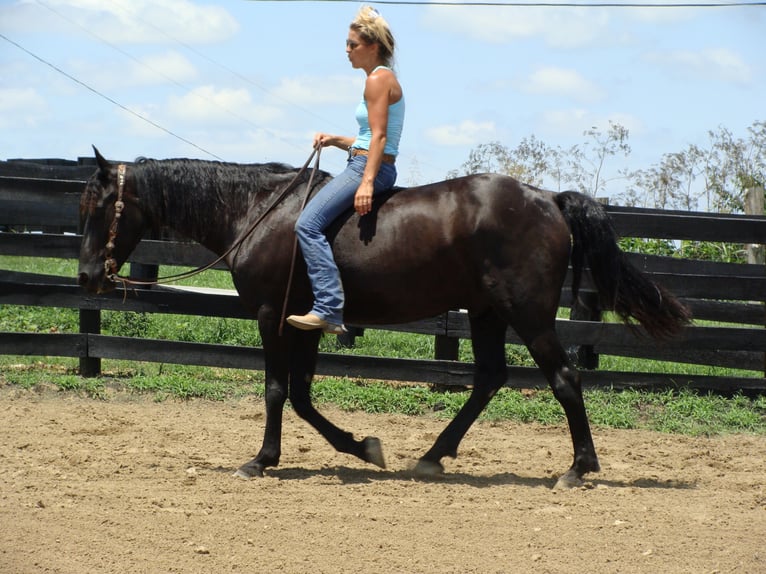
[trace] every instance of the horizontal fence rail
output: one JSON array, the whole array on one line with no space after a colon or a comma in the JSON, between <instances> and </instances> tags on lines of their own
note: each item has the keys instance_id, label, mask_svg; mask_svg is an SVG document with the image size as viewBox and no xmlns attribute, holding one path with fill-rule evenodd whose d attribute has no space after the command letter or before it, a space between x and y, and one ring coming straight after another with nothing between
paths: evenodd
<instances>
[{"instance_id":1,"label":"horizontal fence rail","mask_svg":"<svg viewBox=\"0 0 766 574\"><path fill-rule=\"evenodd\" d=\"M659 389L682 386L720 392L766 393L766 268L762 265L732 264L629 253L632 262L687 303L697 319L727 324L716 326L694 325L674 340L660 344L644 335L640 329L601 320L587 272L583 278L580 301L572 301L569 276L561 293L561 306L571 308L571 319L557 319L557 333L583 369L596 369L601 354L758 371L760 377L723 377L589 370L583 374L584 385ZM102 358L263 370L262 349L206 343L140 339L100 335L100 312L105 311L176 314L251 319L234 291L163 286L92 296L79 289L74 278L0 270L0 305L22 305L79 309L81 333L0 333L0 353L11 355L67 356L79 358L83 374L98 374ZM80 245L78 204L83 185L95 168L91 160L14 160L0 163L0 255L78 259ZM467 314L456 310L427 320L398 325L355 326L422 334L436 337L436 360L393 359L336 354L321 354L317 374L466 386L472 383L472 364L457 362L457 341L471 337ZM606 206L620 236L749 244L766 244L766 216L725 215ZM203 266L216 258L207 248L170 235L164 240L143 240L128 261L134 266ZM508 387L536 388L547 386L537 368L510 366ZM511 329L506 336L509 344L522 343ZM215 269L226 270L221 262Z\"/></svg>"}]
</instances>

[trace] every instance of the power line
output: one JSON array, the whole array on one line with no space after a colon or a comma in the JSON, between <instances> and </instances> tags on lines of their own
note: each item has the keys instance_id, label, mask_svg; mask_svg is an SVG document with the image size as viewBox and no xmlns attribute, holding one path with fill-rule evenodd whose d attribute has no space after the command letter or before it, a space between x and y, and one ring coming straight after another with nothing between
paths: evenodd
<instances>
[{"instance_id":1,"label":"power line","mask_svg":"<svg viewBox=\"0 0 766 574\"><path fill-rule=\"evenodd\" d=\"M529 2L479 1L475 2L459 1L452 2L446 1L371 0L376 4L391 5L430 6L479 7L567 7L588 8L711 8L757 6L766 6L766 2L744 2L680 3L632 2L623 3L611 2ZM255 2L271 2L278 1L283 2L350 3L359 4L358 0L247 0Z\"/></svg>"},{"instance_id":2,"label":"power line","mask_svg":"<svg viewBox=\"0 0 766 574\"><path fill-rule=\"evenodd\" d=\"M0 37L35 59L54 70L65 77L134 116L151 125L210 156L219 160L224 162L224 159L189 140L168 129L124 105L75 77L48 61L37 55L0 32Z\"/></svg>"},{"instance_id":3,"label":"power line","mask_svg":"<svg viewBox=\"0 0 766 574\"><path fill-rule=\"evenodd\" d=\"M147 69L183 90L194 97L198 98L223 111L235 118L248 124L256 128L260 127L249 119L221 104L214 99L203 94L195 91L159 70L140 60L125 50L97 34L53 8L41 0L37 0L37 4L45 8L70 24L77 27L99 42L111 48L137 64ZM167 37L188 49L193 50L191 47L171 37L154 25L144 21L144 24L149 25L159 32L163 33ZM272 137L279 137L278 134L271 133ZM196 51L194 52L204 57L205 56Z\"/></svg>"},{"instance_id":4,"label":"power line","mask_svg":"<svg viewBox=\"0 0 766 574\"><path fill-rule=\"evenodd\" d=\"M277 94L275 94L266 87L225 64L214 59L197 49L193 46L169 34L164 30L153 23L135 15L127 12L120 2L115 2L125 14L151 28L163 36L197 56L218 67L245 83L250 84L270 97L278 99L289 105L294 107L305 113L323 121L327 121L326 119L303 107ZM39 4L41 0L37 0Z\"/></svg>"}]
</instances>

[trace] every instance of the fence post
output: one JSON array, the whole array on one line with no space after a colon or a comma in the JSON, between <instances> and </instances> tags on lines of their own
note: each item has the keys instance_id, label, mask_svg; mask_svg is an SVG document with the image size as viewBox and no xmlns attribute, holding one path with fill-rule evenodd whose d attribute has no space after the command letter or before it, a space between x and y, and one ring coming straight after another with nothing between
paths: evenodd
<instances>
[{"instance_id":1,"label":"fence post","mask_svg":"<svg viewBox=\"0 0 766 574\"><path fill-rule=\"evenodd\" d=\"M460 341L459 338L451 337L444 335L435 335L435 360L446 360L457 361L459 357L459 345Z\"/></svg>"},{"instance_id":2,"label":"fence post","mask_svg":"<svg viewBox=\"0 0 766 574\"><path fill-rule=\"evenodd\" d=\"M598 294L591 292L580 292L576 300L573 300L570 311L570 320L601 322L602 318L602 311L599 304ZM594 350L593 345L582 345L577 347L570 347L568 350L570 357L578 368L590 370L598 369L599 363L599 356Z\"/></svg>"},{"instance_id":3,"label":"fence post","mask_svg":"<svg viewBox=\"0 0 766 574\"><path fill-rule=\"evenodd\" d=\"M82 334L100 334L101 330L101 315L100 310L79 309L79 332ZM86 377L95 377L101 374L101 358L89 357L89 344L86 344L86 357L81 357L79 361L80 371L81 376Z\"/></svg>"},{"instance_id":4,"label":"fence post","mask_svg":"<svg viewBox=\"0 0 766 574\"><path fill-rule=\"evenodd\" d=\"M763 216L765 211L764 204L764 189L761 185L747 189L745 195L745 214ZM761 244L749 244L746 246L747 260L748 263L762 266L766 265L765 247ZM765 350L763 364L764 376L766 378L766 352ZM766 306L766 301L763 305Z\"/></svg>"},{"instance_id":5,"label":"fence post","mask_svg":"<svg viewBox=\"0 0 766 574\"><path fill-rule=\"evenodd\" d=\"M745 197L745 213L749 215L755 215L760 216L764 215L764 187L754 187L747 189ZM747 257L747 263L754 264L764 265L766 262L764 255L764 245L752 244L746 245Z\"/></svg>"}]
</instances>

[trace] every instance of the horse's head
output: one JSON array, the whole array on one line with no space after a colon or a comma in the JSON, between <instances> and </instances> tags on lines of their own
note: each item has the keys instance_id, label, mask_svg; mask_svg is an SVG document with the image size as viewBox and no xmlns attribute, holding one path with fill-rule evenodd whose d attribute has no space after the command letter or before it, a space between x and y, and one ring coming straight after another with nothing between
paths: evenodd
<instances>
[{"instance_id":1,"label":"horse's head","mask_svg":"<svg viewBox=\"0 0 766 574\"><path fill-rule=\"evenodd\" d=\"M94 146L98 169L88 181L80 201L80 215L82 231L82 240L79 261L79 284L92 293L101 293L113 290L116 284L114 279L121 267L142 237L145 227L145 219L140 208L133 181L125 165L116 165L108 162Z\"/></svg>"}]
</instances>

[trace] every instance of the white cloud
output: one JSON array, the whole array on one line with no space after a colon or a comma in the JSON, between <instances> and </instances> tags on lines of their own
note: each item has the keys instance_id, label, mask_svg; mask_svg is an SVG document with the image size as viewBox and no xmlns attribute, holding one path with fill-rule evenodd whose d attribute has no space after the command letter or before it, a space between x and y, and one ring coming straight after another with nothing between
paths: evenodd
<instances>
[{"instance_id":1,"label":"white cloud","mask_svg":"<svg viewBox=\"0 0 766 574\"><path fill-rule=\"evenodd\" d=\"M712 78L722 81L745 85L750 84L753 79L753 71L742 59L738 54L730 50L721 48L696 51L653 52L646 55L647 59L665 68L672 74L682 74L688 78L698 78L708 81Z\"/></svg>"},{"instance_id":2,"label":"white cloud","mask_svg":"<svg viewBox=\"0 0 766 574\"><path fill-rule=\"evenodd\" d=\"M594 9L584 10L564 7L555 9L544 7L518 7L457 6L451 7L429 7L423 20L426 26L443 32L448 31L479 41L498 44L539 37L549 45L562 48L589 45L611 34L609 27L610 20L606 10Z\"/></svg>"},{"instance_id":3,"label":"white cloud","mask_svg":"<svg viewBox=\"0 0 766 574\"><path fill-rule=\"evenodd\" d=\"M364 79L357 75L334 75L325 77L309 76L301 76L282 79L277 87L270 91L271 95L278 99L294 104L305 105L346 104L358 102L361 97Z\"/></svg>"},{"instance_id":4,"label":"white cloud","mask_svg":"<svg viewBox=\"0 0 766 574\"><path fill-rule=\"evenodd\" d=\"M37 127L47 114L47 106L43 97L32 88L0 88L0 129L8 129L16 127L32 128Z\"/></svg>"},{"instance_id":5,"label":"white cloud","mask_svg":"<svg viewBox=\"0 0 766 574\"><path fill-rule=\"evenodd\" d=\"M193 122L199 124L216 124L249 123L255 126L278 119L283 113L277 108L272 106L257 105L252 99L249 91L243 88L217 88L208 85L199 87L181 96L171 96L168 102L168 109L167 114L187 122Z\"/></svg>"},{"instance_id":6,"label":"white cloud","mask_svg":"<svg viewBox=\"0 0 766 574\"><path fill-rule=\"evenodd\" d=\"M72 75L101 90L119 90L176 84L183 85L196 78L198 74L194 65L182 55L174 51L170 51L124 61L117 65L105 65L98 61L78 59L68 62L64 66Z\"/></svg>"},{"instance_id":7,"label":"white cloud","mask_svg":"<svg viewBox=\"0 0 766 574\"><path fill-rule=\"evenodd\" d=\"M637 22L653 24L675 24L693 19L699 16L701 10L696 10L689 7L675 8L661 7L641 7L624 11L624 16Z\"/></svg>"},{"instance_id":8,"label":"white cloud","mask_svg":"<svg viewBox=\"0 0 766 574\"><path fill-rule=\"evenodd\" d=\"M595 128L604 133L609 130L610 122L618 124L628 129L631 136L644 132L644 126L640 119L633 115L625 113L613 113L606 115L599 115L582 108L562 109L548 110L542 114L540 126L542 131L549 136L577 141L582 141L582 137L585 131Z\"/></svg>"},{"instance_id":9,"label":"white cloud","mask_svg":"<svg viewBox=\"0 0 766 574\"><path fill-rule=\"evenodd\" d=\"M171 81L177 83L187 82L196 78L198 74L193 64L182 55L174 51L144 57L132 63L125 79L134 85L150 85L161 84Z\"/></svg>"},{"instance_id":10,"label":"white cloud","mask_svg":"<svg viewBox=\"0 0 766 574\"><path fill-rule=\"evenodd\" d=\"M142 43L165 42L170 38L190 44L202 44L219 42L230 37L239 30L239 25L224 7L212 5L200 5L188 0L46 0L45 4L22 2L0 9L3 22L16 31L38 31L84 35L90 32L112 43Z\"/></svg>"},{"instance_id":11,"label":"white cloud","mask_svg":"<svg viewBox=\"0 0 766 574\"><path fill-rule=\"evenodd\" d=\"M570 98L581 102L590 103L603 99L603 91L574 70L554 67L544 67L533 72L528 79L520 87L529 93L545 95L552 95Z\"/></svg>"},{"instance_id":12,"label":"white cloud","mask_svg":"<svg viewBox=\"0 0 766 574\"><path fill-rule=\"evenodd\" d=\"M494 122L475 122L471 120L465 120L457 124L436 126L427 130L425 135L428 140L438 145L453 146L474 145L491 140L496 130Z\"/></svg>"},{"instance_id":13,"label":"white cloud","mask_svg":"<svg viewBox=\"0 0 766 574\"><path fill-rule=\"evenodd\" d=\"M567 137L580 136L585 129L587 129L593 125L592 121L587 110L580 108L571 108L569 109L554 109L546 110L542 115L542 127L545 132L553 135Z\"/></svg>"}]
</instances>

